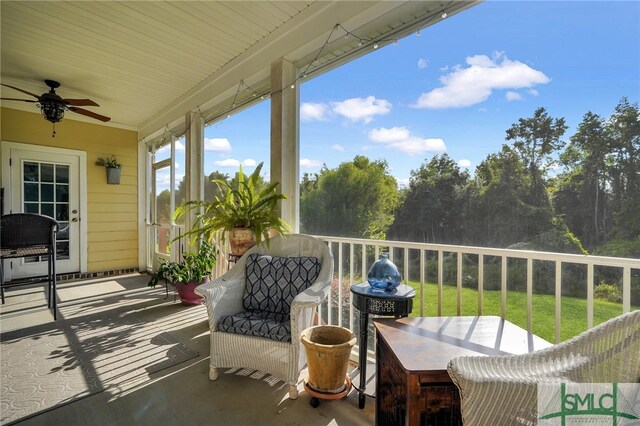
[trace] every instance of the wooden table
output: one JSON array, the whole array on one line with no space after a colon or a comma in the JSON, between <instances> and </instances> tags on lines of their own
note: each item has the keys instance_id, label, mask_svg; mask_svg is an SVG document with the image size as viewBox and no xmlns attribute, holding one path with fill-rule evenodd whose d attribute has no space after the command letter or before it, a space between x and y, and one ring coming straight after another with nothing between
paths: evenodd
<instances>
[{"instance_id":1,"label":"wooden table","mask_svg":"<svg viewBox=\"0 0 640 426\"><path fill-rule=\"evenodd\" d=\"M377 337L376 354L376 425L461 425L459 395L447 372L448 362L454 357L466 355L502 355L526 353L551 346L548 342L507 321L495 316L475 317L442 317L387 319L373 319Z\"/></svg>"}]
</instances>

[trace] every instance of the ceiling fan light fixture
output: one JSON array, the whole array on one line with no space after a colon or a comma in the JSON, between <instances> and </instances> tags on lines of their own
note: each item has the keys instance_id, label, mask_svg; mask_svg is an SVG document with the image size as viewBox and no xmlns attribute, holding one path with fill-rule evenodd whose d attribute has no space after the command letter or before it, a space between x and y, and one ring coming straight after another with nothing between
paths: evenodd
<instances>
[{"instance_id":1,"label":"ceiling fan light fixture","mask_svg":"<svg viewBox=\"0 0 640 426\"><path fill-rule=\"evenodd\" d=\"M46 101L44 102L40 102L39 104L41 111L42 116L48 121L52 123L60 122L63 119L65 111L65 106L63 103L52 101Z\"/></svg>"}]
</instances>

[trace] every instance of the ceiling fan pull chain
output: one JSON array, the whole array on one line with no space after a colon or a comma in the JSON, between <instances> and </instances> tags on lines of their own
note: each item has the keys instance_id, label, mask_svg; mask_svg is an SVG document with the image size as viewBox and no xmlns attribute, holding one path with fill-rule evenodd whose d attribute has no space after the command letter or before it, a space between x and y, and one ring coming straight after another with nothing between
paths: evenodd
<instances>
[{"instance_id":1,"label":"ceiling fan pull chain","mask_svg":"<svg viewBox=\"0 0 640 426\"><path fill-rule=\"evenodd\" d=\"M55 138L56 133L55 130L55 123L52 123L53 128L52 137L53 138Z\"/></svg>"}]
</instances>

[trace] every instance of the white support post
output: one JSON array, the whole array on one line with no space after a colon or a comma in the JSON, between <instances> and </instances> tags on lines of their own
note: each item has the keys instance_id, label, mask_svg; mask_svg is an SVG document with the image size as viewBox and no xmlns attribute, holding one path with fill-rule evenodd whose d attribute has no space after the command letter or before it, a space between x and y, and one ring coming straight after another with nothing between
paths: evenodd
<instances>
[{"instance_id":1,"label":"white support post","mask_svg":"<svg viewBox=\"0 0 640 426\"><path fill-rule=\"evenodd\" d=\"M278 190L288 198L280 202L279 207L281 217L290 225L294 233L299 233L299 88L297 83L291 88L296 78L296 70L295 65L283 59L281 59L271 64L271 154L270 168L271 181L279 181Z\"/></svg>"},{"instance_id":2,"label":"white support post","mask_svg":"<svg viewBox=\"0 0 640 426\"><path fill-rule=\"evenodd\" d=\"M202 200L204 196L204 123L201 116L192 112L188 112L185 116L185 126L186 130L185 137L185 156L186 168L185 172L186 196L185 200ZM185 218L186 229L191 228L195 221L195 213L194 213Z\"/></svg>"}]
</instances>

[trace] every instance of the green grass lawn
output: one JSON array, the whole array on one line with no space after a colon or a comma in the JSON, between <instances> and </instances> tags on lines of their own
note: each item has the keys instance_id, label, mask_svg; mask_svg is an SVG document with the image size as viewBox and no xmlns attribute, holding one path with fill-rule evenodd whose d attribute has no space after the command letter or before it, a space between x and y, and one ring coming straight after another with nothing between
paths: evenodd
<instances>
[{"instance_id":1,"label":"green grass lawn","mask_svg":"<svg viewBox=\"0 0 640 426\"><path fill-rule=\"evenodd\" d=\"M560 336L562 341L581 333L587 329L587 300L571 297L561 297L561 331ZM538 294L533 294L533 325L532 329L533 333L552 343L555 343L555 296ZM416 295L411 316L421 316L420 306L423 305L424 316L436 316L438 303L437 290L437 284L424 284L424 304L420 302L420 283L411 281L409 284L416 289ZM507 296L506 319L519 326L526 329L526 292L508 291ZM594 326L622 313L622 304L598 300L594 300ZM457 287L443 284L442 299L442 316L455 316L457 312ZM485 290L483 296L483 315L493 315L500 316L501 308L501 292ZM477 316L478 294L477 290L462 287L462 298L461 315ZM632 305L631 310L640 308Z\"/></svg>"}]
</instances>

